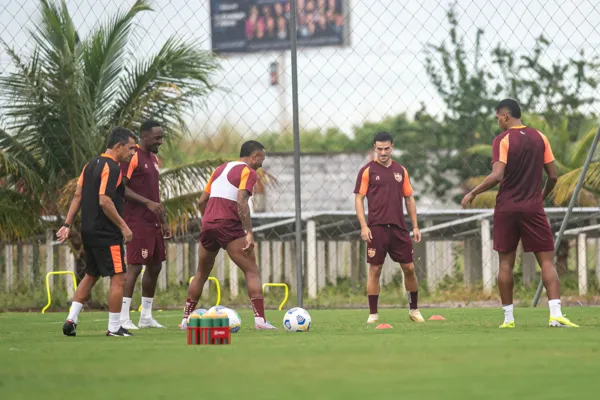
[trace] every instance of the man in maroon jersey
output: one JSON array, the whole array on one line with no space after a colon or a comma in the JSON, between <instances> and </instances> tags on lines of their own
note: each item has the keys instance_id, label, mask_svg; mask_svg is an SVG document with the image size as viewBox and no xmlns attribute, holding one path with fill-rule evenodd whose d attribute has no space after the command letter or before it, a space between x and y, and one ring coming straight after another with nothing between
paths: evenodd
<instances>
[{"instance_id":1,"label":"man in maroon jersey","mask_svg":"<svg viewBox=\"0 0 600 400\"><path fill-rule=\"evenodd\" d=\"M410 218L415 242L420 242L421 236L418 225L415 201L413 197L413 190L406 168L391 159L391 155L394 148L392 135L387 132L378 132L374 138L375 160L370 162L359 171L354 192L356 211L361 227L361 238L368 243L367 260L370 266L368 276L367 291L370 313L367 323L375 323L379 321L377 306L380 290L380 278L383 264L388 253L392 260L400 263L404 275L405 287L409 295L409 318L417 322L425 322L418 308L418 283L414 268L412 243L403 212L403 200L406 204L407 212ZM368 224L365 217L364 201L365 196L368 202Z\"/></svg>"},{"instance_id":2,"label":"man in maroon jersey","mask_svg":"<svg viewBox=\"0 0 600 400\"><path fill-rule=\"evenodd\" d=\"M500 183L495 206L493 228L494 249L499 253L500 264L498 278L498 282L505 318L500 328L514 328L513 303L513 271L519 239L525 252L533 252L542 270L542 279L548 295L550 312L549 327L578 327L562 315L560 297L560 282L553 263L554 253L553 236L544 209L543 202L553 189L557 180L557 172L551 147L546 137L540 132L522 123L520 106L515 100L505 99L496 106L496 118L500 127L504 132L494 139L492 157L493 170L482 183L465 196L462 201L463 208L469 206L477 195L486 191ZM542 192L542 184L543 170L548 178Z\"/></svg>"},{"instance_id":3,"label":"man in maroon jersey","mask_svg":"<svg viewBox=\"0 0 600 400\"><path fill-rule=\"evenodd\" d=\"M133 240L126 248L128 266L127 280L125 285L120 319L122 325L125 329L132 330L140 328L164 328L152 316L152 305L159 274L166 256L164 241L164 237L170 237L169 229L164 220L164 209L160 203L159 188L159 166L156 154L163 141L164 133L159 123L155 121L149 120L142 123L140 130L140 140L135 153L129 163L121 163L121 169L126 188L126 202L124 206L124 219L133 231ZM130 307L136 281L145 264L145 269L142 281L142 307L138 327L130 320Z\"/></svg>"},{"instance_id":4,"label":"man in maroon jersey","mask_svg":"<svg viewBox=\"0 0 600 400\"><path fill-rule=\"evenodd\" d=\"M202 217L198 266L197 272L189 286L183 319L180 328L185 330L188 317L195 308L202 293L203 286L207 280L214 265L215 259L220 249L225 249L231 259L244 273L248 292L254 312L255 320L255 329L262 330L277 329L266 321L261 281L255 255L250 210L248 202L257 179L256 170L261 167L265 157L264 145L250 139L241 146L239 161L225 163L216 169L211 176L200 198L200 209Z\"/></svg>"}]
</instances>

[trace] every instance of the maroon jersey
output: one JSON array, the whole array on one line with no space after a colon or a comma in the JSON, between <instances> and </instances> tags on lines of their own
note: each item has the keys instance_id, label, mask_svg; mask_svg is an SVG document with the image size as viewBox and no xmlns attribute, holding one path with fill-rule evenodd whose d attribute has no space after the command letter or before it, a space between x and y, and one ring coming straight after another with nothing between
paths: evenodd
<instances>
[{"instance_id":1,"label":"maroon jersey","mask_svg":"<svg viewBox=\"0 0 600 400\"><path fill-rule=\"evenodd\" d=\"M542 183L544 165L553 161L554 158L551 147L546 137L540 132L535 129L524 126L516 126L502 133L494 139L493 144L492 164L496 162L502 162L506 164L504 175L497 195L495 210L500 211L538 211L543 210Z\"/></svg>"},{"instance_id":2,"label":"maroon jersey","mask_svg":"<svg viewBox=\"0 0 600 400\"><path fill-rule=\"evenodd\" d=\"M368 205L368 226L381 225L395 225L402 228L407 229L404 214L403 198L413 195L413 189L411 185L407 170L399 163L392 161L390 166L386 167L375 161L371 161L360 170L357 179L354 193L359 193L367 197Z\"/></svg>"},{"instance_id":3,"label":"maroon jersey","mask_svg":"<svg viewBox=\"0 0 600 400\"><path fill-rule=\"evenodd\" d=\"M217 227L237 225L241 223L238 213L237 206L237 196L239 190L247 190L251 196L257 177L257 173L251 168L244 163L238 161L236 162L228 162L218 167L211 176L204 190L210 195L206 209L202 219L202 230L206 230Z\"/></svg>"},{"instance_id":4,"label":"maroon jersey","mask_svg":"<svg viewBox=\"0 0 600 400\"><path fill-rule=\"evenodd\" d=\"M122 173L128 180L127 187L137 194L154 202L160 203L159 186L159 169L158 160L154 153L144 151L137 145L134 154L129 163L120 163ZM130 201L126 201L124 208L124 219L128 226L132 227L141 226L152 226L159 227L161 224L160 216L149 210L145 205Z\"/></svg>"}]
</instances>

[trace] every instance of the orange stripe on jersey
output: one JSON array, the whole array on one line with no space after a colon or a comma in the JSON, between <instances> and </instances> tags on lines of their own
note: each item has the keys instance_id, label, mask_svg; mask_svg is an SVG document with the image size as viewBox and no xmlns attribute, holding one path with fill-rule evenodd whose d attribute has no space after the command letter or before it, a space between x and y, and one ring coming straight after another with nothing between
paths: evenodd
<instances>
[{"instance_id":1,"label":"orange stripe on jersey","mask_svg":"<svg viewBox=\"0 0 600 400\"><path fill-rule=\"evenodd\" d=\"M507 164L508 155L509 147L509 136L511 135L507 135L501 140L500 144L500 148L499 161L504 163Z\"/></svg>"},{"instance_id":2,"label":"orange stripe on jersey","mask_svg":"<svg viewBox=\"0 0 600 400\"><path fill-rule=\"evenodd\" d=\"M244 167L244 169L242 170L239 187L238 186L239 190L243 190L246 189L247 182L250 174L250 170L248 167Z\"/></svg>"},{"instance_id":3,"label":"orange stripe on jersey","mask_svg":"<svg viewBox=\"0 0 600 400\"><path fill-rule=\"evenodd\" d=\"M359 193L362 195L366 196L368 190L369 182L369 175L370 167L367 167L364 171L361 178L361 184L359 189Z\"/></svg>"},{"instance_id":4,"label":"orange stripe on jersey","mask_svg":"<svg viewBox=\"0 0 600 400\"><path fill-rule=\"evenodd\" d=\"M122 273L123 269L121 253L120 245L116 245L114 246L110 246L111 255L114 267L114 272L117 273Z\"/></svg>"},{"instance_id":5,"label":"orange stripe on jersey","mask_svg":"<svg viewBox=\"0 0 600 400\"><path fill-rule=\"evenodd\" d=\"M122 181L122 174L120 171L119 174L118 180L116 186L117 187L119 187Z\"/></svg>"},{"instance_id":6,"label":"orange stripe on jersey","mask_svg":"<svg viewBox=\"0 0 600 400\"><path fill-rule=\"evenodd\" d=\"M131 177L135 169L138 167L139 163L138 153L136 152L131 159L129 165L127 172L127 176L126 174L127 179L131 179Z\"/></svg>"},{"instance_id":7,"label":"orange stripe on jersey","mask_svg":"<svg viewBox=\"0 0 600 400\"><path fill-rule=\"evenodd\" d=\"M544 164L547 164L555 160L551 146L546 136L544 135L539 131L537 131L541 136L543 140L545 146L544 157Z\"/></svg>"},{"instance_id":8,"label":"orange stripe on jersey","mask_svg":"<svg viewBox=\"0 0 600 400\"><path fill-rule=\"evenodd\" d=\"M211 187L213 179L213 177L215 172L214 170L210 177L204 189L204 193L205 192L209 194L211 193Z\"/></svg>"},{"instance_id":9,"label":"orange stripe on jersey","mask_svg":"<svg viewBox=\"0 0 600 400\"><path fill-rule=\"evenodd\" d=\"M78 186L82 187L83 183L85 168L87 167L87 163L82 170L82 171L78 180L77 183Z\"/></svg>"},{"instance_id":10,"label":"orange stripe on jersey","mask_svg":"<svg viewBox=\"0 0 600 400\"><path fill-rule=\"evenodd\" d=\"M411 196L414 192L412 185L411 185L409 176L408 172L405 167L404 170L403 190L403 194L406 198L407 197Z\"/></svg>"},{"instance_id":11,"label":"orange stripe on jersey","mask_svg":"<svg viewBox=\"0 0 600 400\"><path fill-rule=\"evenodd\" d=\"M105 163L101 174L101 181L100 185L99 192L100 195L104 195L106 193L106 189L109 177L109 168L108 163Z\"/></svg>"}]
</instances>

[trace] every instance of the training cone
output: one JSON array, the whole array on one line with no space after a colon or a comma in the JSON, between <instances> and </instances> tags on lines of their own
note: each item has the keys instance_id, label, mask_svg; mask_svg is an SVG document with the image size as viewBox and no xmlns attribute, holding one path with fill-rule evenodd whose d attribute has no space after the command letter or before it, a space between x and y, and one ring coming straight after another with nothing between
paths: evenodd
<instances>
[{"instance_id":1,"label":"training cone","mask_svg":"<svg viewBox=\"0 0 600 400\"><path fill-rule=\"evenodd\" d=\"M429 318L430 321L442 320L445 320L445 318L439 315L434 315Z\"/></svg>"},{"instance_id":2,"label":"training cone","mask_svg":"<svg viewBox=\"0 0 600 400\"><path fill-rule=\"evenodd\" d=\"M380 324L375 328L378 329L392 329L392 326L388 324Z\"/></svg>"}]
</instances>

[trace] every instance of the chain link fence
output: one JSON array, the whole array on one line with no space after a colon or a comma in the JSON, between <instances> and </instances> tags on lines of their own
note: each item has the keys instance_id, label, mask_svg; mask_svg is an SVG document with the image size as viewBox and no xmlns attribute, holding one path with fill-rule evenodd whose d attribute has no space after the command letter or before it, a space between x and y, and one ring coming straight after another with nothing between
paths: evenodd
<instances>
[{"instance_id":1,"label":"chain link fence","mask_svg":"<svg viewBox=\"0 0 600 400\"><path fill-rule=\"evenodd\" d=\"M366 307L367 250L354 209L354 189L359 169L373 158L373 134L383 130L393 133L395 144L394 159L407 167L414 189L423 241L413 247L422 303L436 305L497 304L496 278L499 259L492 246L494 190L477 198L472 209L461 209L459 200L491 170L491 141L499 132L494 116L496 102L508 96L519 100L525 113L524 120L544 133L552 145L561 177L546 207L553 232L559 231L597 127L600 27L600 4L585 0L565 2L461 0L450 3L412 0L396 1L297 0L297 91L300 152L299 165L294 160L292 52L290 45L291 2L283 0L213 0L209 2L104 0L98 1L0 0L0 103L0 150L1 297L6 308L41 308L46 301L45 274L55 271L81 272L80 245L57 245L54 235L67 210L61 199L87 160L103 150L103 139L111 124L121 124L136 130L144 117L163 121L168 138L160 150L162 194L175 234L168 246L155 305L165 308L181 306L196 267L200 216L194 205L212 170L225 160L236 160L241 143L252 138L266 145L267 157L251 201L262 283L286 283L290 289L289 307L297 302L298 268L302 271L304 303L312 307ZM595 153L558 250L556 261L566 301L596 303L600 279L600 236L598 232L600 161ZM244 274L221 252L212 275L218 280L222 304L246 305ZM533 256L519 251L515 270L517 299L530 302L541 274ZM407 304L400 266L387 259L383 269L381 303L392 306ZM74 286L68 276L50 276L53 304L64 305ZM267 306L278 306L285 295L280 287L264 287ZM301 197L301 249L296 240L296 195ZM218 299L213 280L207 283L203 302L213 303ZM102 306L106 282L93 297ZM85 116L73 122L70 106ZM294 189L296 168L300 176L300 194Z\"/></svg>"}]
</instances>

